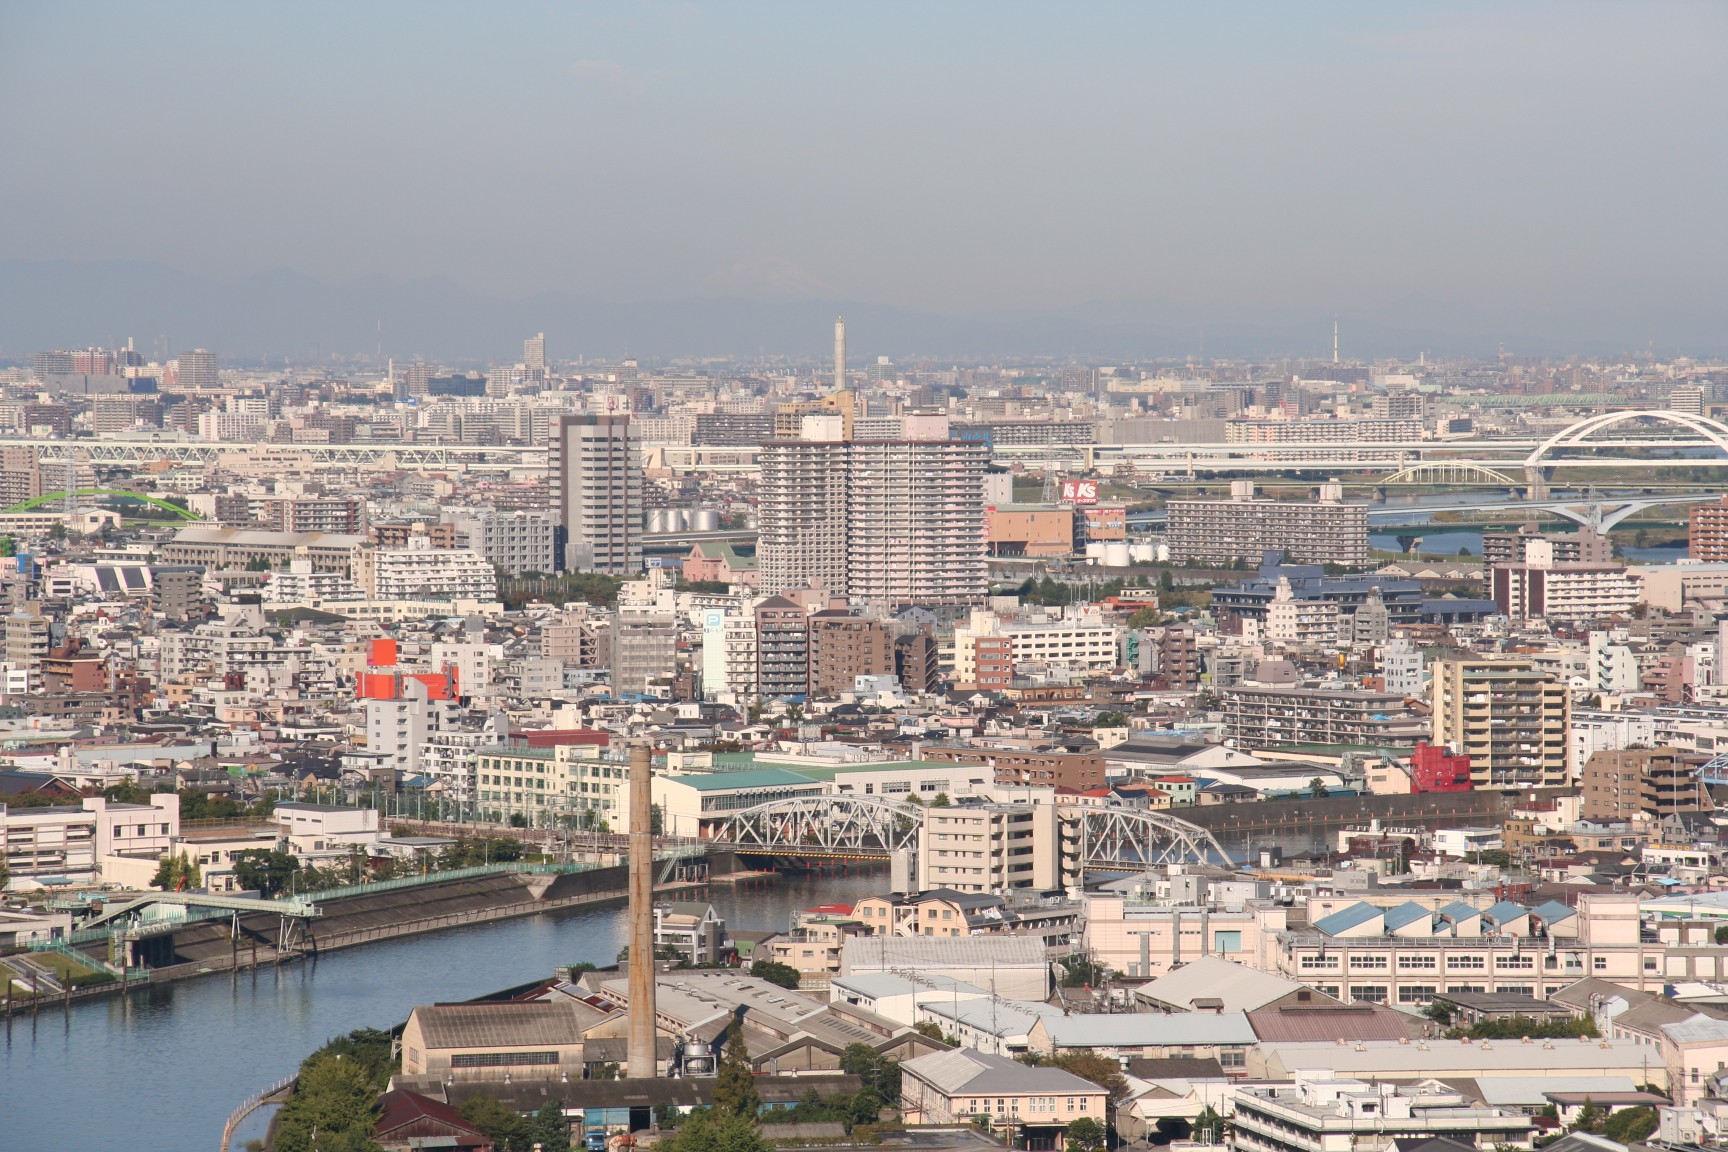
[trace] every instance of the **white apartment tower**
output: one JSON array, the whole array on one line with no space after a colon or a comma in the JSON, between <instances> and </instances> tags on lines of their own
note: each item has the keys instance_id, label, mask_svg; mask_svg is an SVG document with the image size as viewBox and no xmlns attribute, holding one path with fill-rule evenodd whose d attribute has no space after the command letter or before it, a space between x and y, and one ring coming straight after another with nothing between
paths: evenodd
<instances>
[{"instance_id":1,"label":"white apartment tower","mask_svg":"<svg viewBox=\"0 0 1728 1152\"><path fill-rule=\"evenodd\" d=\"M982 443L942 439L863 441L779 441L765 445L761 457L758 561L761 591L772 593L819 583L827 592L881 605L973 602L986 588L986 560L983 536L983 479L988 453Z\"/></svg>"},{"instance_id":2,"label":"white apartment tower","mask_svg":"<svg viewBox=\"0 0 1728 1152\"><path fill-rule=\"evenodd\" d=\"M637 440L628 415L581 414L560 416L554 445L560 518L565 534L565 569L632 575L641 571L642 479Z\"/></svg>"},{"instance_id":3,"label":"white apartment tower","mask_svg":"<svg viewBox=\"0 0 1728 1152\"><path fill-rule=\"evenodd\" d=\"M535 336L524 340L524 367L531 373L536 373L543 375L547 366L545 354L545 336L542 331Z\"/></svg>"}]
</instances>

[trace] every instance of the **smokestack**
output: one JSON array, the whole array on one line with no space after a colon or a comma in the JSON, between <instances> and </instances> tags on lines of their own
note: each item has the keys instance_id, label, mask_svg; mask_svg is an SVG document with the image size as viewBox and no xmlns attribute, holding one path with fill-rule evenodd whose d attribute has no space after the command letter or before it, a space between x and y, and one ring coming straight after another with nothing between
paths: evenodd
<instances>
[{"instance_id":1,"label":"smokestack","mask_svg":"<svg viewBox=\"0 0 1728 1152\"><path fill-rule=\"evenodd\" d=\"M846 387L846 340L845 323L843 317L836 320L834 335L834 390L843 391Z\"/></svg>"},{"instance_id":2,"label":"smokestack","mask_svg":"<svg viewBox=\"0 0 1728 1152\"><path fill-rule=\"evenodd\" d=\"M650 830L652 750L646 745L635 745L629 749L630 795L629 832L629 966L628 979L629 1009L627 1043L627 1074L630 1079L655 1077L656 1017L653 938L653 856Z\"/></svg>"}]
</instances>

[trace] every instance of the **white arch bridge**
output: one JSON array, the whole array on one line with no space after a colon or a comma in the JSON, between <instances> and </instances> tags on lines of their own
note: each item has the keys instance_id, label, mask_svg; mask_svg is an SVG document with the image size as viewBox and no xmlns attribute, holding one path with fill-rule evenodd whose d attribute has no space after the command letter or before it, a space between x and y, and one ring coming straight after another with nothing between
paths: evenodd
<instances>
[{"instance_id":1,"label":"white arch bridge","mask_svg":"<svg viewBox=\"0 0 1728 1152\"><path fill-rule=\"evenodd\" d=\"M712 845L742 853L817 860L892 859L906 867L914 880L927 820L945 813L962 814L966 807L926 808L917 803L882 797L820 797L787 798L736 811L713 831ZM1107 807L1058 806L1054 833L1065 850L1077 851L1082 870L1140 870L1178 863L1234 863L1228 853L1208 830L1162 812ZM1038 808L1015 806L1007 810L1040 819Z\"/></svg>"}]
</instances>

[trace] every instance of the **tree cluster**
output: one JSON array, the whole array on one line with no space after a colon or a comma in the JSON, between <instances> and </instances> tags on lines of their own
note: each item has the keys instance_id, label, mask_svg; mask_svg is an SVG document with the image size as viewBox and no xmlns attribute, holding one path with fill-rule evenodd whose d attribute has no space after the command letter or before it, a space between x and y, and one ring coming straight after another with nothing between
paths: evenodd
<instances>
[{"instance_id":1,"label":"tree cluster","mask_svg":"<svg viewBox=\"0 0 1728 1152\"><path fill-rule=\"evenodd\" d=\"M335 1039L303 1061L294 1093L276 1114L274 1148L279 1152L360 1152L379 1152L373 1136L379 1113L378 1098L387 1083L393 1067L390 1035L376 1030L362 1029Z\"/></svg>"},{"instance_id":2,"label":"tree cluster","mask_svg":"<svg viewBox=\"0 0 1728 1152\"><path fill-rule=\"evenodd\" d=\"M560 1104L548 1102L532 1116L524 1116L494 1097L481 1095L466 1100L458 1109L462 1117L490 1139L498 1152L531 1152L537 1144L543 1152L570 1152L570 1127Z\"/></svg>"},{"instance_id":3,"label":"tree cluster","mask_svg":"<svg viewBox=\"0 0 1728 1152\"><path fill-rule=\"evenodd\" d=\"M1478 1040L1513 1040L1528 1037L1534 1039L1579 1038L1599 1038L1600 1033L1594 1021L1588 1017L1576 1019L1540 1019L1523 1015L1479 1021L1468 1026L1449 1029L1445 1034L1447 1038Z\"/></svg>"},{"instance_id":4,"label":"tree cluster","mask_svg":"<svg viewBox=\"0 0 1728 1152\"><path fill-rule=\"evenodd\" d=\"M750 967L750 974L787 989L797 989L799 985L800 975L797 969L789 965L774 960L754 960Z\"/></svg>"},{"instance_id":5,"label":"tree cluster","mask_svg":"<svg viewBox=\"0 0 1728 1152\"><path fill-rule=\"evenodd\" d=\"M202 884L201 868L185 851L177 855L165 855L151 881L153 887L166 891L181 891L200 888Z\"/></svg>"}]
</instances>

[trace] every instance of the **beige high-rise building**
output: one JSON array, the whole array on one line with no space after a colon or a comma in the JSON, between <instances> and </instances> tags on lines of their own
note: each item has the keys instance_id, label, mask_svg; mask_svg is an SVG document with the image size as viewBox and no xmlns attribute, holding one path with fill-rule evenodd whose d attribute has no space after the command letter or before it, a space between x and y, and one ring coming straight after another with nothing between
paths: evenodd
<instances>
[{"instance_id":1,"label":"beige high-rise building","mask_svg":"<svg viewBox=\"0 0 1728 1152\"><path fill-rule=\"evenodd\" d=\"M1565 683L1522 660L1465 659L1436 661L1431 665L1432 743L1469 757L1472 784L1475 789L1509 789L1566 785L1569 779L1568 762L1570 699Z\"/></svg>"},{"instance_id":2,"label":"beige high-rise building","mask_svg":"<svg viewBox=\"0 0 1728 1152\"><path fill-rule=\"evenodd\" d=\"M638 444L629 415L561 415L553 443L561 525L565 533L564 549L566 569L632 575L642 571L642 475Z\"/></svg>"},{"instance_id":3,"label":"beige high-rise building","mask_svg":"<svg viewBox=\"0 0 1728 1152\"><path fill-rule=\"evenodd\" d=\"M980 442L933 439L860 442L836 441L779 441L764 445L761 457L758 563L760 590L771 593L816 583L830 593L881 605L973 602L982 596L986 586L983 481L988 449Z\"/></svg>"},{"instance_id":4,"label":"beige high-rise building","mask_svg":"<svg viewBox=\"0 0 1728 1152\"><path fill-rule=\"evenodd\" d=\"M1011 888L1051 891L1080 885L1081 869L1079 814L1050 804L985 804L930 809L918 850L918 884L925 890L944 888L962 892L995 892Z\"/></svg>"},{"instance_id":5,"label":"beige high-rise building","mask_svg":"<svg viewBox=\"0 0 1728 1152\"><path fill-rule=\"evenodd\" d=\"M524 340L524 365L529 372L543 375L547 366L546 355L545 335L543 332Z\"/></svg>"}]
</instances>

